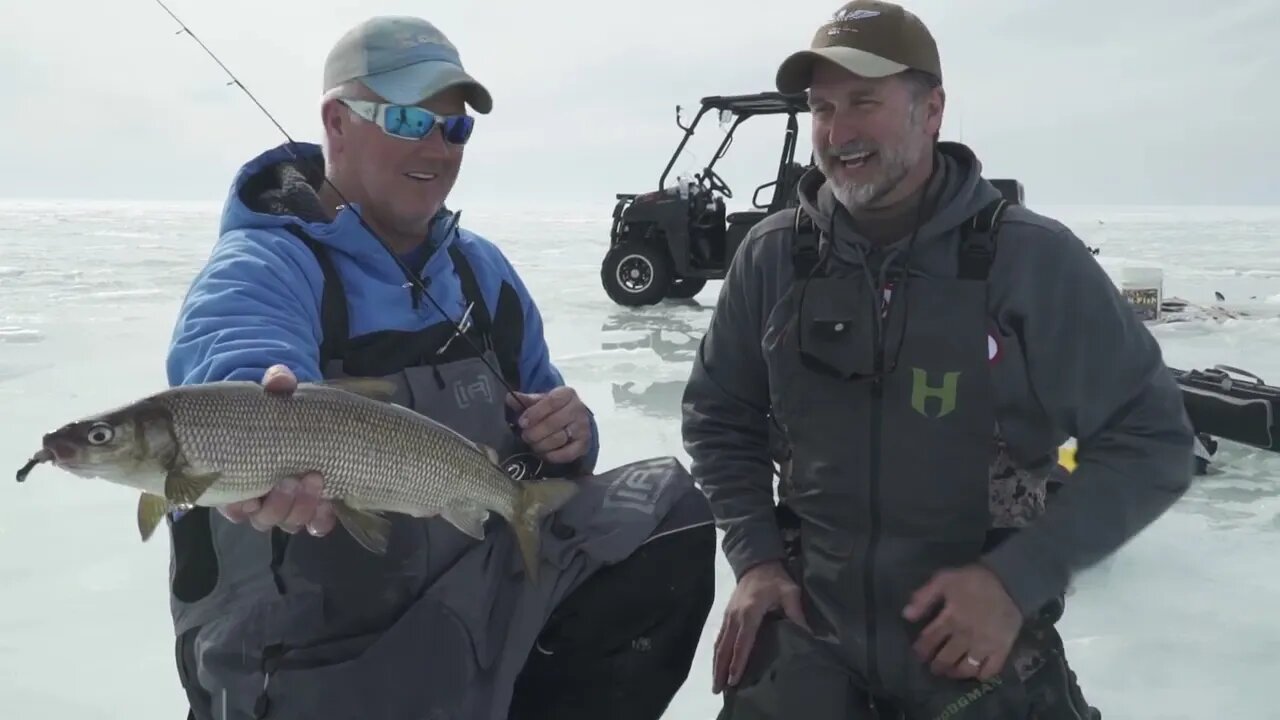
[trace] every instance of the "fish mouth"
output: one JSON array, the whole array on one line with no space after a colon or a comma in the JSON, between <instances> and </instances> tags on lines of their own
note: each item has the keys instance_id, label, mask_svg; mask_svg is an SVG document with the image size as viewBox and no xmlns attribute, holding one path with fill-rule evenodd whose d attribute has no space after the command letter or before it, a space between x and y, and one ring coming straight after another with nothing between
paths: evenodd
<instances>
[{"instance_id":1,"label":"fish mouth","mask_svg":"<svg viewBox=\"0 0 1280 720\"><path fill-rule=\"evenodd\" d=\"M46 461L62 466L73 464L80 454L80 447L74 442L59 434L50 434L44 438L42 450L35 455L33 459L37 456L44 457Z\"/></svg>"},{"instance_id":2,"label":"fish mouth","mask_svg":"<svg viewBox=\"0 0 1280 720\"><path fill-rule=\"evenodd\" d=\"M55 454L47 448L42 448L33 455L16 473L16 478L19 483L24 482L29 474L36 465L48 462L56 462Z\"/></svg>"}]
</instances>

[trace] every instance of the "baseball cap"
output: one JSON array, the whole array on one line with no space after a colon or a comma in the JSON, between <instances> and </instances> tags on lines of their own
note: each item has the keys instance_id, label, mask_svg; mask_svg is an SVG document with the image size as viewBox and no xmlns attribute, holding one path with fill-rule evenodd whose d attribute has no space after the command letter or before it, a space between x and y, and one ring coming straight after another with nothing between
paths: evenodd
<instances>
[{"instance_id":1,"label":"baseball cap","mask_svg":"<svg viewBox=\"0 0 1280 720\"><path fill-rule=\"evenodd\" d=\"M396 104L413 105L447 88L462 86L466 88L468 104L481 114L490 113L493 101L488 90L464 69L457 49L437 27L424 19L408 16L377 16L359 23L341 36L330 51L324 65L324 93L350 80L358 80L387 101Z\"/></svg>"},{"instance_id":2,"label":"baseball cap","mask_svg":"<svg viewBox=\"0 0 1280 720\"><path fill-rule=\"evenodd\" d=\"M785 93L797 93L809 88L814 64L819 59L828 60L857 75L870 78L886 77L909 69L930 73L940 80L942 76L938 51L932 34L918 17L897 4L874 0L856 0L846 4L834 13L831 20L821 26L814 36L810 49L796 52L785 59L777 71L776 84L779 91Z\"/></svg>"}]
</instances>

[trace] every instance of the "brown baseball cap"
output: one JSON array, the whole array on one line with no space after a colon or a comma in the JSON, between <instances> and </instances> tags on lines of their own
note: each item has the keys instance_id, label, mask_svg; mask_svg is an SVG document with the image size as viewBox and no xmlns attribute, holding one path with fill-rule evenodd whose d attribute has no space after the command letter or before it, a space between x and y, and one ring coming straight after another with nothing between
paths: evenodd
<instances>
[{"instance_id":1,"label":"brown baseball cap","mask_svg":"<svg viewBox=\"0 0 1280 720\"><path fill-rule=\"evenodd\" d=\"M918 17L897 4L874 0L855 0L841 7L816 33L809 49L793 53L780 66L775 80L778 90L784 93L797 93L809 88L814 64L819 59L828 60L857 75L870 78L886 77L909 69L914 69L929 73L941 80L942 76L937 45L930 31Z\"/></svg>"}]
</instances>

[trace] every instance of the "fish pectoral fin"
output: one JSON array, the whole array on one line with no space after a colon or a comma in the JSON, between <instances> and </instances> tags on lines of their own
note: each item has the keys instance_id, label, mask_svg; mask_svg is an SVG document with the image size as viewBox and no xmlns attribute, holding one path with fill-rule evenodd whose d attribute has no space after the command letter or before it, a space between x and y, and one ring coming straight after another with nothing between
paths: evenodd
<instances>
[{"instance_id":1,"label":"fish pectoral fin","mask_svg":"<svg viewBox=\"0 0 1280 720\"><path fill-rule=\"evenodd\" d=\"M384 402L392 402L397 392L399 386L393 381L377 377L343 377L341 378L332 378L316 381L315 385L325 386L346 391L364 397Z\"/></svg>"},{"instance_id":2,"label":"fish pectoral fin","mask_svg":"<svg viewBox=\"0 0 1280 720\"><path fill-rule=\"evenodd\" d=\"M150 493L141 493L137 508L137 521L141 539L145 542L150 539L156 528L174 506L164 498Z\"/></svg>"},{"instance_id":3,"label":"fish pectoral fin","mask_svg":"<svg viewBox=\"0 0 1280 720\"><path fill-rule=\"evenodd\" d=\"M200 498L220 477L220 473L214 472L202 474L192 474L182 467L168 471L165 482L165 497L172 505L195 505Z\"/></svg>"},{"instance_id":4,"label":"fish pectoral fin","mask_svg":"<svg viewBox=\"0 0 1280 720\"><path fill-rule=\"evenodd\" d=\"M493 448L482 443L475 443L475 446L496 466L503 467L502 461L497 451Z\"/></svg>"},{"instance_id":5,"label":"fish pectoral fin","mask_svg":"<svg viewBox=\"0 0 1280 720\"><path fill-rule=\"evenodd\" d=\"M371 512L353 508L344 501L335 499L331 502L337 519L359 544L366 549L378 555L386 555L392 523L386 518Z\"/></svg>"},{"instance_id":6,"label":"fish pectoral fin","mask_svg":"<svg viewBox=\"0 0 1280 720\"><path fill-rule=\"evenodd\" d=\"M478 540L484 540L485 536L484 524L488 517L488 510L475 503L463 500L458 500L451 503L441 511L441 517L467 535Z\"/></svg>"}]
</instances>

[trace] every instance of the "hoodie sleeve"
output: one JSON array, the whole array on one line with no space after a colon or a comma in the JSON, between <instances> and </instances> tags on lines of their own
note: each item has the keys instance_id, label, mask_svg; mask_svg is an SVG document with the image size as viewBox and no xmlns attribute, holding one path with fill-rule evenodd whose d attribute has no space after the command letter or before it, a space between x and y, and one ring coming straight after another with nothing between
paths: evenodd
<instances>
[{"instance_id":1,"label":"hoodie sleeve","mask_svg":"<svg viewBox=\"0 0 1280 720\"><path fill-rule=\"evenodd\" d=\"M995 549L985 559L1026 617L1032 616L1047 602L1064 591L1073 574L1111 555L1173 505L1191 485L1193 468L1193 434L1179 388L1165 364L1158 343L1085 246L1066 227L1036 228L1008 219L1003 244L1019 243L1027 253L1013 280L1004 322L1018 329L1034 394L1054 425L1077 439L1077 467L1040 518Z\"/></svg>"},{"instance_id":2,"label":"hoodie sleeve","mask_svg":"<svg viewBox=\"0 0 1280 720\"><path fill-rule=\"evenodd\" d=\"M770 452L768 409L770 404L768 377L761 346L765 299L763 276L755 256L760 244L756 226L747 237L731 263L708 328L700 344L683 396L683 441L691 460L691 473L711 504L719 528L724 531L723 550L737 579L756 564L784 558L783 542L776 522L773 483L774 468Z\"/></svg>"},{"instance_id":3,"label":"hoodie sleeve","mask_svg":"<svg viewBox=\"0 0 1280 720\"><path fill-rule=\"evenodd\" d=\"M321 380L318 355L320 342L319 295L323 281L312 253L299 243L264 232L258 233L232 232L222 238L194 280L180 307L167 358L168 380L171 386L230 380L260 381L267 368L278 363L288 366L300 381Z\"/></svg>"}]
</instances>

